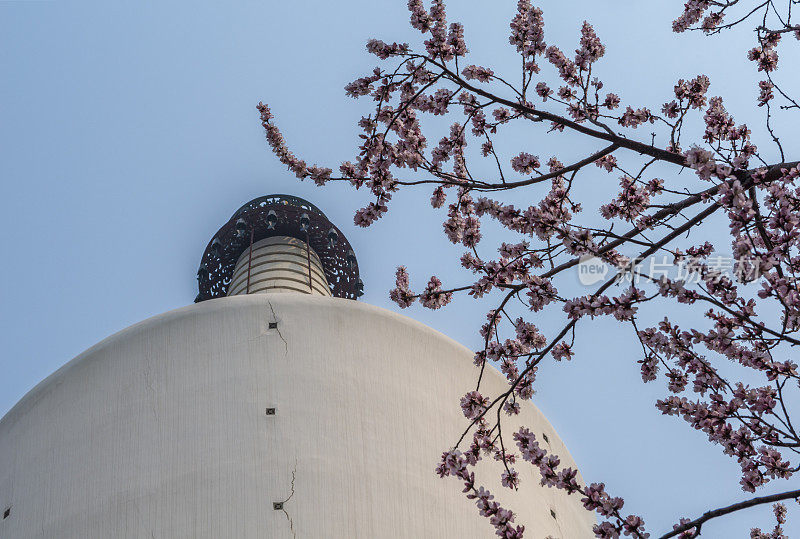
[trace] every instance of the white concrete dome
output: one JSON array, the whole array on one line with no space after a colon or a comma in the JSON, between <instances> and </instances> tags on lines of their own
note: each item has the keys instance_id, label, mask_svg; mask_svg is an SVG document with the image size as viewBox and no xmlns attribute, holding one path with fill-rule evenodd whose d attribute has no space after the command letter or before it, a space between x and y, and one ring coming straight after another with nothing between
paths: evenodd
<instances>
[{"instance_id":1,"label":"white concrete dome","mask_svg":"<svg viewBox=\"0 0 800 539\"><path fill-rule=\"evenodd\" d=\"M455 441L466 423L457 399L475 386L472 353L452 340L409 318L355 301L300 294L254 294L210 300L151 318L109 337L71 361L30 391L0 422L0 510L10 506L10 516L0 522L1 538L484 538L494 536L490 524L463 495L458 480L437 478L433 471L442 451ZM478 478L494 492L501 504L517 512L529 539L592 537L593 516L582 508L578 497L540 486L537 472L525 462L517 466L523 481L517 492L499 486L499 463L487 458L478 466ZM566 466L575 466L561 440L536 407L526 402L519 419L538 434L546 434L551 448ZM484 382L493 393L506 382L491 368Z\"/></svg>"}]
</instances>

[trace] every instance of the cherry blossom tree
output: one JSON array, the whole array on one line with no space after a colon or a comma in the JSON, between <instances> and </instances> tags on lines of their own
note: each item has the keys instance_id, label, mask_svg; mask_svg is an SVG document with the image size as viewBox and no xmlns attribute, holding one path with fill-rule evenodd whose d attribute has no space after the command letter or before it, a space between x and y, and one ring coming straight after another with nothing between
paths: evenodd
<instances>
[{"instance_id":1,"label":"cherry blossom tree","mask_svg":"<svg viewBox=\"0 0 800 539\"><path fill-rule=\"evenodd\" d=\"M484 346L475 352L476 385L459 402L469 425L435 468L440 477L455 477L501 538L524 537L524 524L475 479L474 468L487 455L503 462L502 486L515 490L520 480L514 466L535 466L543 484L579 497L586 509L597 513L596 537L650 537L642 517L625 513L623 499L607 492L603 483L581 484L575 469L562 466L557 455L547 452L526 426L509 433L502 426L534 392L537 368L543 361L570 361L581 326L596 317L614 317L642 344L638 361L643 383L663 380L666 393L655 405L663 414L680 418L739 464L741 490L752 494L771 481L785 481L800 469L800 439L787 401L800 383L793 352L800 341L800 168L775 131L773 115L800 113L793 89L778 81L779 49L800 41L800 25L791 19L798 0L689 0L672 23L673 31L718 34L739 25L752 25L755 41L747 56L759 78L752 104L762 110L768 138L758 148L747 125L737 123L720 96L708 94L711 82L703 73L677 79L657 108L625 103L599 77L599 63L607 50L590 23L583 22L574 54L561 48L545 35L544 13L529 0L519 0L507 40L519 56L519 72L505 75L488 66L470 64L464 26L447 19L443 0L409 0L410 23L423 39L421 46L370 39L366 49L380 59L380 66L344 87L348 97L371 99L370 113L357 121L361 133L357 155L334 169L308 164L290 151L267 104L257 105L270 147L279 159L302 180L347 182L372 194L373 201L355 213L355 223L365 228L387 213L393 193L402 188L430 187L432 208L448 208L442 230L449 241L465 248L460 263L473 276L449 288L434 275L420 292L413 291L406 268L398 267L391 299L404 308L419 300L425 308L440 309L458 293L491 302L479 331ZM758 504L774 503L775 529L766 532L753 528L751 538L782 538L787 509L779 501L798 499L800 489L759 497L682 519L659 537L698 537L706 521ZM595 147L577 160L535 155L531 144L504 135L513 124L530 132L529 141L573 131ZM559 292L560 279L588 261L616 268L585 295L575 297ZM688 327L669 317L645 323L638 314L643 303L660 302L667 314L675 303L702 308L707 323ZM579 200L583 184L598 173L619 179L619 189L590 208ZM501 394L486 394L481 382L488 364L499 368L509 384ZM480 227L491 219L505 230L508 241L486 248ZM547 336L532 321L535 312L564 318L561 330ZM423 125L425 115L449 120L449 131L437 134ZM672 270L655 274L643 261L661 257ZM528 205L519 208L503 200L511 191L525 196ZM722 236L708 232L712 216L728 223ZM720 264L720 249L731 249L730 265ZM653 175L656 165L668 174ZM653 135L640 136L644 125ZM487 161L494 173L484 174Z\"/></svg>"}]
</instances>

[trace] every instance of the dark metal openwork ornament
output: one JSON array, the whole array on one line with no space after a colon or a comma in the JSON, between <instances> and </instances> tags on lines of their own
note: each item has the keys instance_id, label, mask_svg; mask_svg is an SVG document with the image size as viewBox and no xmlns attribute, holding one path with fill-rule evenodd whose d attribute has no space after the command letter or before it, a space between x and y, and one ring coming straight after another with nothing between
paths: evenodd
<instances>
[{"instance_id":1,"label":"dark metal openwork ornament","mask_svg":"<svg viewBox=\"0 0 800 539\"><path fill-rule=\"evenodd\" d=\"M271 236L289 236L308 243L320 259L333 296L348 299L355 299L363 294L363 285L359 277L358 264L354 253L344 234L329 221L322 211L306 200L294 196L277 194L257 198L245 204L221 227L204 252L198 274L199 293L194 302L226 296L236 262L251 244Z\"/></svg>"}]
</instances>

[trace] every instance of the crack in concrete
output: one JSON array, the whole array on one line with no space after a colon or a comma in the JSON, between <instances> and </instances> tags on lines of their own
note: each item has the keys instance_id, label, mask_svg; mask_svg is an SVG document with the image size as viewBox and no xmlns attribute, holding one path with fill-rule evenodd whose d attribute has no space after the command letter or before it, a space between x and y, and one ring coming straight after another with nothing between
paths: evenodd
<instances>
[{"instance_id":1,"label":"crack in concrete","mask_svg":"<svg viewBox=\"0 0 800 539\"><path fill-rule=\"evenodd\" d=\"M272 313L273 320L276 324L276 330L279 336L284 343L285 347L285 352L288 356L288 343L281 333L275 311L271 303L271 301L267 300L269 306Z\"/></svg>"},{"instance_id":2,"label":"crack in concrete","mask_svg":"<svg viewBox=\"0 0 800 539\"><path fill-rule=\"evenodd\" d=\"M159 411L158 404L159 406L158 396L154 389L151 359L149 356L145 363L144 377L145 385L151 397L150 401L152 404L152 411L156 422L160 422Z\"/></svg>"},{"instance_id":3,"label":"crack in concrete","mask_svg":"<svg viewBox=\"0 0 800 539\"><path fill-rule=\"evenodd\" d=\"M296 532L293 526L293 519L289 515L285 508L285 504L292 498L295 492L295 480L297 468L297 462L295 462L294 468L292 472L292 478L290 488L290 495L285 500L281 502L281 509L285 515L289 523L291 533L292 537L296 539Z\"/></svg>"}]
</instances>

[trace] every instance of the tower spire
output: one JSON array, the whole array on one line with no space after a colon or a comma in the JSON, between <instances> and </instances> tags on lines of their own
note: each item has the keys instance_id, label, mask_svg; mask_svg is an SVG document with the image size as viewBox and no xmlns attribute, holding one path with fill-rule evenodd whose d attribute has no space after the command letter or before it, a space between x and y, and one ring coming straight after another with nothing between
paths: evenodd
<instances>
[{"instance_id":1,"label":"tower spire","mask_svg":"<svg viewBox=\"0 0 800 539\"><path fill-rule=\"evenodd\" d=\"M198 274L199 293L195 302L232 295L265 292L296 292L355 299L364 292L354 251L344 235L315 205L298 197L277 194L257 198L244 205L222 226L209 243L203 255Z\"/></svg>"}]
</instances>

